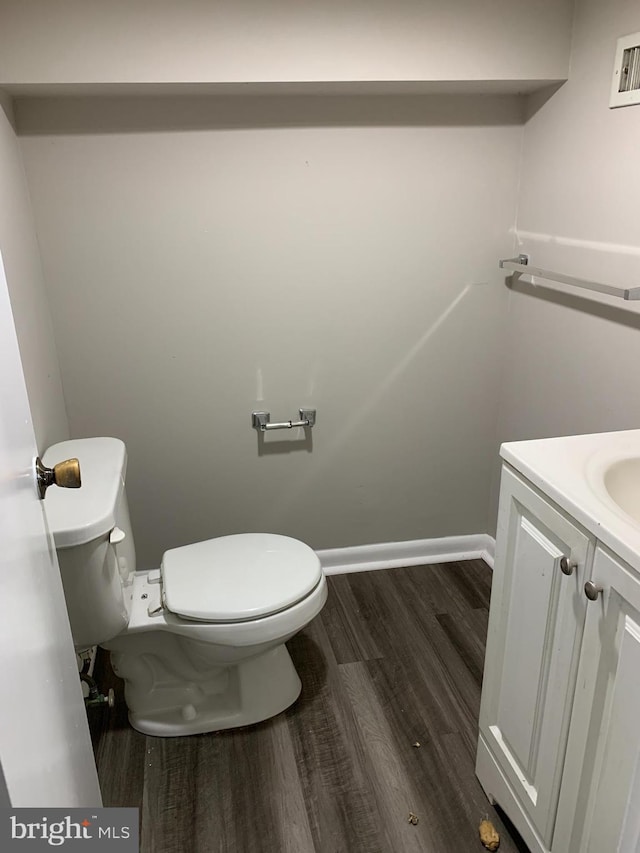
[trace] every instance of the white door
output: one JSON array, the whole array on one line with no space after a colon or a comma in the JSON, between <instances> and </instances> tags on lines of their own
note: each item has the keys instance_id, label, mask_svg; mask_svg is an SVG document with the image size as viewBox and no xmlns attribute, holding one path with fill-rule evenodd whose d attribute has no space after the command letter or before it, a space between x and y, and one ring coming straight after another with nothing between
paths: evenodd
<instances>
[{"instance_id":1,"label":"white door","mask_svg":"<svg viewBox=\"0 0 640 853\"><path fill-rule=\"evenodd\" d=\"M0 702L0 763L11 803L14 807L77 806L101 806L101 799L58 564L44 516L44 508L36 493L33 467L36 445L2 260L0 256L0 683L3 687Z\"/></svg>"}]
</instances>

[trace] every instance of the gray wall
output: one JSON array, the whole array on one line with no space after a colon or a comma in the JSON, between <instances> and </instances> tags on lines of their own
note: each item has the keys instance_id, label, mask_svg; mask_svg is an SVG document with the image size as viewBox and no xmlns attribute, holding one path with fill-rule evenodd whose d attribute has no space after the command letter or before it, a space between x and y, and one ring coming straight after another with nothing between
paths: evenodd
<instances>
[{"instance_id":1,"label":"gray wall","mask_svg":"<svg viewBox=\"0 0 640 853\"><path fill-rule=\"evenodd\" d=\"M68 425L48 303L20 149L14 129L12 104L8 96L0 94L0 248L8 284L38 448L42 453L50 444L68 438Z\"/></svg>"},{"instance_id":2,"label":"gray wall","mask_svg":"<svg viewBox=\"0 0 640 853\"><path fill-rule=\"evenodd\" d=\"M525 131L517 229L520 248L531 253L532 263L563 272L629 286L640 284L640 225L636 201L640 194L638 143L640 136L640 105L613 110L608 107L616 39L640 29L640 8L635 0L581 0L576 9L570 79L549 101L532 97ZM638 308L609 297L582 297L569 287L535 288L521 284L511 292L506 330L506 352L499 429L499 441L634 428L640 423L640 397L635 376L640 359L640 320Z\"/></svg>"},{"instance_id":3,"label":"gray wall","mask_svg":"<svg viewBox=\"0 0 640 853\"><path fill-rule=\"evenodd\" d=\"M495 265L498 257L511 253L522 128L518 98L463 98L274 98L24 101L19 108L20 133L51 302L73 436L113 434L126 440L130 456L128 483L141 566L156 565L164 549L211 536L247 530L267 530L297 536L317 548L478 532L488 528L487 503L495 444L501 334L507 295ZM275 419L290 418L303 404L318 407L318 423L309 442L301 434L273 433L261 445L249 422L252 409L269 409Z\"/></svg>"},{"instance_id":4,"label":"gray wall","mask_svg":"<svg viewBox=\"0 0 640 853\"><path fill-rule=\"evenodd\" d=\"M640 280L640 228L635 201L639 194L638 143L640 136L640 105L612 110L608 106L616 38L640 28L640 8L629 0L617 0L605 4L596 0L582 0L576 12L571 79L542 107L532 100L530 117L525 126L524 149L517 226L521 245L540 265L620 283L635 284ZM540 289L522 287L510 296L509 339L505 392L503 396L502 438L520 438L636 426L640 418L640 399L633 391L628 368L640 359L639 321L633 307L612 299L584 300L568 288Z\"/></svg>"}]
</instances>

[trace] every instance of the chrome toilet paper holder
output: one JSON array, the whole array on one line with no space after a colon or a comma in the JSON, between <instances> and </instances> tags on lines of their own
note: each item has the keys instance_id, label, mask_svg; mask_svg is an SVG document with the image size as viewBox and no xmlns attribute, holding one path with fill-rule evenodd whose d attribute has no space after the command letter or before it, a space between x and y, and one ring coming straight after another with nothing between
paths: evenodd
<instances>
[{"instance_id":1,"label":"chrome toilet paper holder","mask_svg":"<svg viewBox=\"0 0 640 853\"><path fill-rule=\"evenodd\" d=\"M292 420L281 422L270 422L270 412L256 411L252 412L252 427L261 432L280 429L290 429L298 427L311 428L316 424L316 409L299 408L299 420Z\"/></svg>"}]
</instances>

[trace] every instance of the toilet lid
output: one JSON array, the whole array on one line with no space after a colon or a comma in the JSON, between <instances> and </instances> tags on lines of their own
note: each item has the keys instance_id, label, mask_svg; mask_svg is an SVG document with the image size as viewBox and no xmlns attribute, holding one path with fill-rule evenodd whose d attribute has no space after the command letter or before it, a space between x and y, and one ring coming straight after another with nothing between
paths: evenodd
<instances>
[{"instance_id":1,"label":"toilet lid","mask_svg":"<svg viewBox=\"0 0 640 853\"><path fill-rule=\"evenodd\" d=\"M269 534L241 534L222 537L173 549L164 553L161 566L165 604L173 613L190 619L213 622L225 622L249 620L272 614L293 605L305 597L315 588L322 576L320 561L314 551L300 541L284 536Z\"/></svg>"}]
</instances>

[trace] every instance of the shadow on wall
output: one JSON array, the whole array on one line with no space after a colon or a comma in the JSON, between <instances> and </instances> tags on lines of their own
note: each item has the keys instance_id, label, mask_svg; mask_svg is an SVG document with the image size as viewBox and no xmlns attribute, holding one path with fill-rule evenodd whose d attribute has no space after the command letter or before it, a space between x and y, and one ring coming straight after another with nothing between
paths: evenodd
<instances>
[{"instance_id":1,"label":"shadow on wall","mask_svg":"<svg viewBox=\"0 0 640 853\"><path fill-rule=\"evenodd\" d=\"M309 427L304 430L304 436L300 438L295 437L294 440L282 440L272 439L273 433L269 434L269 439L266 433L257 430L257 448L259 457L301 451L305 451L309 453L313 452L313 442L312 431ZM295 428L296 433L300 432L303 428Z\"/></svg>"},{"instance_id":2,"label":"shadow on wall","mask_svg":"<svg viewBox=\"0 0 640 853\"><path fill-rule=\"evenodd\" d=\"M11 97L0 89L0 108L11 126L15 131L15 122L14 109Z\"/></svg>"},{"instance_id":3,"label":"shadow on wall","mask_svg":"<svg viewBox=\"0 0 640 853\"><path fill-rule=\"evenodd\" d=\"M525 100L517 95L476 96L462 95L365 95L267 96L241 95L234 97L193 95L171 96L130 96L18 98L15 107L18 134L22 136L173 131L313 127L419 127L508 126L523 124Z\"/></svg>"},{"instance_id":4,"label":"shadow on wall","mask_svg":"<svg viewBox=\"0 0 640 853\"><path fill-rule=\"evenodd\" d=\"M536 92L530 94L526 99L525 113L524 117L525 121L529 121L550 99L567 81L562 81L543 88Z\"/></svg>"},{"instance_id":5,"label":"shadow on wall","mask_svg":"<svg viewBox=\"0 0 640 853\"><path fill-rule=\"evenodd\" d=\"M635 303L624 303L616 305L598 301L592 297L591 298L546 286L534 285L533 283L524 281L520 276L514 275L505 279L511 290L546 302L551 303L611 322L631 328L640 330L640 313L630 309Z\"/></svg>"}]
</instances>

